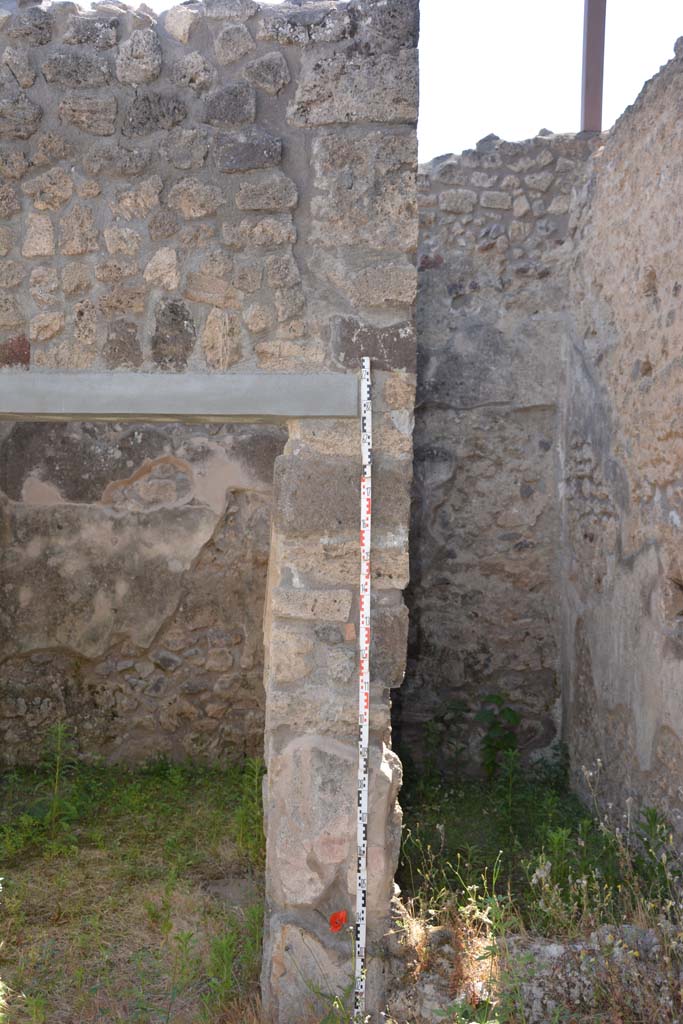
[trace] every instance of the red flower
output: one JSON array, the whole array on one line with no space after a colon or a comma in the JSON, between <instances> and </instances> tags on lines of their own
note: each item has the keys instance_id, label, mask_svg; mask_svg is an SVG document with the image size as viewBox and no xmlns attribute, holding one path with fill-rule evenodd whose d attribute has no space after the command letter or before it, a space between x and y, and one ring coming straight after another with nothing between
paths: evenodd
<instances>
[{"instance_id":1,"label":"red flower","mask_svg":"<svg viewBox=\"0 0 683 1024\"><path fill-rule=\"evenodd\" d=\"M329 919L330 932L337 933L342 930L348 919L347 911L341 910L332 914Z\"/></svg>"}]
</instances>

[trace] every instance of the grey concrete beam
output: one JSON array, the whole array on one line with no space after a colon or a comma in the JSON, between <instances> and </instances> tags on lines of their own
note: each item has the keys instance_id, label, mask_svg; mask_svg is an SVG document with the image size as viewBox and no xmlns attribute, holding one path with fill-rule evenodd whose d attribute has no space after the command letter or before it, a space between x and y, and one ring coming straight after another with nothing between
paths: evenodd
<instances>
[{"instance_id":1,"label":"grey concrete beam","mask_svg":"<svg viewBox=\"0 0 683 1024\"><path fill-rule=\"evenodd\" d=\"M359 410L359 384L355 375L339 373L300 374L256 373L210 374L174 373L64 373L47 372L16 372L0 374L0 419L221 422L235 420L287 419L313 417L357 417Z\"/></svg>"}]
</instances>

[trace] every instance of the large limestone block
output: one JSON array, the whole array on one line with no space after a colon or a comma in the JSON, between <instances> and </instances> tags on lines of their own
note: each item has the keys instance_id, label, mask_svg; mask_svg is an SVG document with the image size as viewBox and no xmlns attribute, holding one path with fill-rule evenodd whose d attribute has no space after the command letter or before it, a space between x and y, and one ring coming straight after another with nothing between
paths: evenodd
<instances>
[{"instance_id":1,"label":"large limestone block","mask_svg":"<svg viewBox=\"0 0 683 1024\"><path fill-rule=\"evenodd\" d=\"M277 527L284 533L293 536L312 534L326 535L337 532L358 530L359 521L360 458L340 458L312 455L305 458L283 456L276 461L275 478L275 519ZM409 520L410 496L410 465L398 460L378 458L375 464L373 476L373 528L378 532L404 529Z\"/></svg>"},{"instance_id":2,"label":"large limestone block","mask_svg":"<svg viewBox=\"0 0 683 1024\"><path fill-rule=\"evenodd\" d=\"M416 120L418 95L417 52L406 49L397 53L366 57L337 54L321 58L319 54L304 53L299 83L295 97L288 109L288 120L292 125L307 126L362 122L411 123Z\"/></svg>"},{"instance_id":3,"label":"large limestone block","mask_svg":"<svg viewBox=\"0 0 683 1024\"><path fill-rule=\"evenodd\" d=\"M347 909L351 921L356 879L356 791L357 747L329 738L305 735L290 742L270 763L267 784L268 859L267 888L268 898L282 908L319 908L326 917L336 910ZM396 799L401 782L400 761L387 747L372 747L370 753L370 807L368 825L368 905L376 926L388 913L397 849L396 827L400 827L400 812L396 810Z\"/></svg>"},{"instance_id":4,"label":"large limestone block","mask_svg":"<svg viewBox=\"0 0 683 1024\"><path fill-rule=\"evenodd\" d=\"M415 179L417 154L415 137L412 132L397 135L373 131L360 136L350 136L346 133L336 132L323 135L316 139L313 150L314 183L317 193L312 200L311 209L313 220L310 239L327 247L341 245L365 245L373 249L413 252L417 245L417 210Z\"/></svg>"}]
</instances>

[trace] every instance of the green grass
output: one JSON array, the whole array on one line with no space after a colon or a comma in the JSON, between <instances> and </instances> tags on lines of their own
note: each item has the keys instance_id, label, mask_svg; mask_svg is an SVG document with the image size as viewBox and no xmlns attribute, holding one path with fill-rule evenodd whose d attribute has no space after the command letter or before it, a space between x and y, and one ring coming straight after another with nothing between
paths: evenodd
<instances>
[{"instance_id":1,"label":"green grass","mask_svg":"<svg viewBox=\"0 0 683 1024\"><path fill-rule=\"evenodd\" d=\"M492 780L442 779L430 766L403 789L404 831L398 880L407 899L406 932L415 937L420 970L429 962L424 926L433 922L451 927L454 945L461 951L454 968L460 990L473 993L444 1010L444 1019L459 1024L476 1021L491 1024L525 1024L519 985L534 969L521 951L529 937L546 937L554 942L586 938L603 925L633 924L656 932L663 952L660 966L669 979L672 993L679 993L678 971L683 967L683 864L668 822L652 808L646 808L632 824L611 822L586 808L569 790L561 761L524 771L514 750L500 755ZM620 1024L642 1024L647 1019L680 1020L664 1012L646 972L626 977L607 958L596 966L596 1004L590 1008L564 1007L562 1018L581 1024L618 1020Z\"/></svg>"},{"instance_id":2,"label":"green grass","mask_svg":"<svg viewBox=\"0 0 683 1024\"><path fill-rule=\"evenodd\" d=\"M128 1024L226 1024L256 1020L256 993L260 962L264 847L260 787L263 771L261 762L215 767L158 761L139 768L78 764L70 754L68 736L56 729L42 766L0 774L0 941L0 1023L5 1024L124 1022Z\"/></svg>"}]
</instances>

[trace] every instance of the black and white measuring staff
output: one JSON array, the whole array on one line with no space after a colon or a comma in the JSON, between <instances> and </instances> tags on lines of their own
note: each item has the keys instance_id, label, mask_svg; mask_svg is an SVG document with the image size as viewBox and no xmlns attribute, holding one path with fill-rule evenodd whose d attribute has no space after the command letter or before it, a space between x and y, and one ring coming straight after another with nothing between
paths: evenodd
<instances>
[{"instance_id":1,"label":"black and white measuring staff","mask_svg":"<svg viewBox=\"0 0 683 1024\"><path fill-rule=\"evenodd\" d=\"M360 540L361 564L359 602L359 694L358 715L359 721L357 803L357 874L355 950L354 1024L363 1024L365 1017L366 942L367 922L367 866L369 775L370 652L371 632L371 540L372 500L372 404L370 358L363 357L361 364L361 441L362 463L361 491Z\"/></svg>"}]
</instances>

